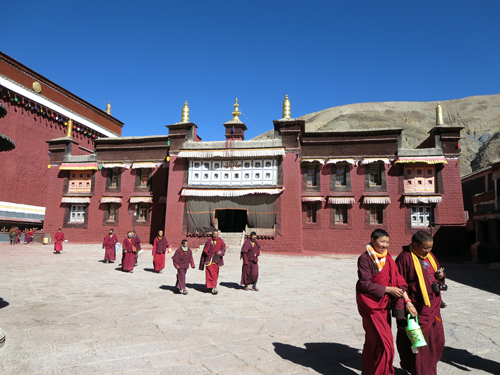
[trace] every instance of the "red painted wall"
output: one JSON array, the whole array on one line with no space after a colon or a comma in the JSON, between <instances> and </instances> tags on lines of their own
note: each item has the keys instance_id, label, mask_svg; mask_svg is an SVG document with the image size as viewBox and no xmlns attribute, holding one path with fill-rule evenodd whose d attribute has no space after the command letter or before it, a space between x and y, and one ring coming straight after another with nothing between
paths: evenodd
<instances>
[{"instance_id":1,"label":"red painted wall","mask_svg":"<svg viewBox=\"0 0 500 375\"><path fill-rule=\"evenodd\" d=\"M7 108L7 115L0 120L0 133L5 134L13 140L16 146L14 150L2 153L0 157L2 164L2 177L0 181L1 200L15 203L39 206L45 206L49 182L49 172L47 166L51 162L48 153L47 140L66 136L66 127L60 123L39 115L19 104L14 104L0 96L0 100ZM80 146L93 150L93 143L89 138L76 133L73 138L79 142ZM73 145L73 155L89 154L88 152Z\"/></svg>"}]
</instances>

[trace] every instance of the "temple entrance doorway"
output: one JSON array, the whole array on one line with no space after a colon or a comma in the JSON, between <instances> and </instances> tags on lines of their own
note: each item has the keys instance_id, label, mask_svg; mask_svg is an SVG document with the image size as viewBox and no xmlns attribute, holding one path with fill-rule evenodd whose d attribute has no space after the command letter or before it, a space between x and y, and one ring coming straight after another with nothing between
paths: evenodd
<instances>
[{"instance_id":1,"label":"temple entrance doorway","mask_svg":"<svg viewBox=\"0 0 500 375\"><path fill-rule=\"evenodd\" d=\"M223 232L242 232L245 228L248 223L247 216L247 209L215 209L215 218L218 223L218 229Z\"/></svg>"}]
</instances>

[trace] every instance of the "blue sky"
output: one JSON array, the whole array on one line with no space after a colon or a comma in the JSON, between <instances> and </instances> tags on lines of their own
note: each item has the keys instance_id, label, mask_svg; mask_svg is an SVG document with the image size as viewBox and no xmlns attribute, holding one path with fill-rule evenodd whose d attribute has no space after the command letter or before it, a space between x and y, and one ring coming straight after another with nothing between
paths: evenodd
<instances>
[{"instance_id":1,"label":"blue sky","mask_svg":"<svg viewBox=\"0 0 500 375\"><path fill-rule=\"evenodd\" d=\"M0 50L101 109L111 100L113 116L124 122L123 136L167 134L166 125L180 122L183 102L188 101L191 113L190 120L198 125L198 134L205 140L224 140L224 122L230 121L235 97L239 99L242 121L247 125L246 140L272 128L272 121L281 118L282 101L286 93L290 97L293 118L328 108L352 103L390 101L433 101L499 93L500 69L500 0L466 1L456 0L430 1L352 0L284 1L280 0L228 1L224 0L123 2L119 1L29 1L2 3L2 36Z\"/></svg>"}]
</instances>

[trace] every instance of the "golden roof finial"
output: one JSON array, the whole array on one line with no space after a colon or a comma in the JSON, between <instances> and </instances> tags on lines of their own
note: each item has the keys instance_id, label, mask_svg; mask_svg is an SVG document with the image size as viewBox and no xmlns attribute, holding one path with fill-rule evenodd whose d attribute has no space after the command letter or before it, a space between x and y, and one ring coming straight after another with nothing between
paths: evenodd
<instances>
[{"instance_id":1,"label":"golden roof finial","mask_svg":"<svg viewBox=\"0 0 500 375\"><path fill-rule=\"evenodd\" d=\"M111 105L109 100L107 106L106 104L106 108L105 112L110 115L111 115Z\"/></svg>"},{"instance_id":2,"label":"golden roof finial","mask_svg":"<svg viewBox=\"0 0 500 375\"><path fill-rule=\"evenodd\" d=\"M282 118L285 119L290 119L291 117L291 113L290 100L289 100L287 95L286 95L284 100L283 103Z\"/></svg>"},{"instance_id":3,"label":"golden roof finial","mask_svg":"<svg viewBox=\"0 0 500 375\"><path fill-rule=\"evenodd\" d=\"M184 123L189 123L189 111L188 102L186 101L182 109L182 113L181 122Z\"/></svg>"},{"instance_id":4,"label":"golden roof finial","mask_svg":"<svg viewBox=\"0 0 500 375\"><path fill-rule=\"evenodd\" d=\"M441 103L438 103L436 109L436 125L443 125L443 113L442 108L440 104Z\"/></svg>"},{"instance_id":5,"label":"golden roof finial","mask_svg":"<svg viewBox=\"0 0 500 375\"><path fill-rule=\"evenodd\" d=\"M239 112L238 107L239 107L238 100L236 97L235 104L233 105L235 109L234 110L232 113L233 117L232 121L240 121L239 119L239 115L241 115L241 112Z\"/></svg>"},{"instance_id":6,"label":"golden roof finial","mask_svg":"<svg viewBox=\"0 0 500 375\"><path fill-rule=\"evenodd\" d=\"M67 129L66 136L72 138L73 122L72 118L71 120L70 118L67 123Z\"/></svg>"}]
</instances>

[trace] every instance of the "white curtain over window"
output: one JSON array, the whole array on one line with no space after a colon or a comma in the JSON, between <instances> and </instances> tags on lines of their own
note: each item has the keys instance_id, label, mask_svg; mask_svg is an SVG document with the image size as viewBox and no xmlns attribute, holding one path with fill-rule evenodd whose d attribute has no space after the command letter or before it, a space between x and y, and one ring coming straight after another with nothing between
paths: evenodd
<instances>
[{"instance_id":1,"label":"white curtain over window","mask_svg":"<svg viewBox=\"0 0 500 375\"><path fill-rule=\"evenodd\" d=\"M331 204L354 204L355 202L355 201L354 197L329 197L328 199L328 203Z\"/></svg>"},{"instance_id":2,"label":"white curtain over window","mask_svg":"<svg viewBox=\"0 0 500 375\"><path fill-rule=\"evenodd\" d=\"M422 203L426 204L431 203L441 203L442 201L442 197L440 196L405 196L404 203L409 204L413 204Z\"/></svg>"},{"instance_id":3,"label":"white curtain over window","mask_svg":"<svg viewBox=\"0 0 500 375\"><path fill-rule=\"evenodd\" d=\"M302 197L301 200L303 202L325 202L326 200L322 197Z\"/></svg>"},{"instance_id":4,"label":"white curtain over window","mask_svg":"<svg viewBox=\"0 0 500 375\"><path fill-rule=\"evenodd\" d=\"M153 198L151 197L131 197L130 199L130 203L153 203Z\"/></svg>"},{"instance_id":5,"label":"white curtain over window","mask_svg":"<svg viewBox=\"0 0 500 375\"><path fill-rule=\"evenodd\" d=\"M363 199L363 203L366 204L390 204L391 202L389 197L387 196L372 196L370 197L364 197Z\"/></svg>"},{"instance_id":6,"label":"white curtain over window","mask_svg":"<svg viewBox=\"0 0 500 375\"><path fill-rule=\"evenodd\" d=\"M117 203L121 204L122 203L122 199L119 197L102 197L100 201L100 203Z\"/></svg>"}]
</instances>

